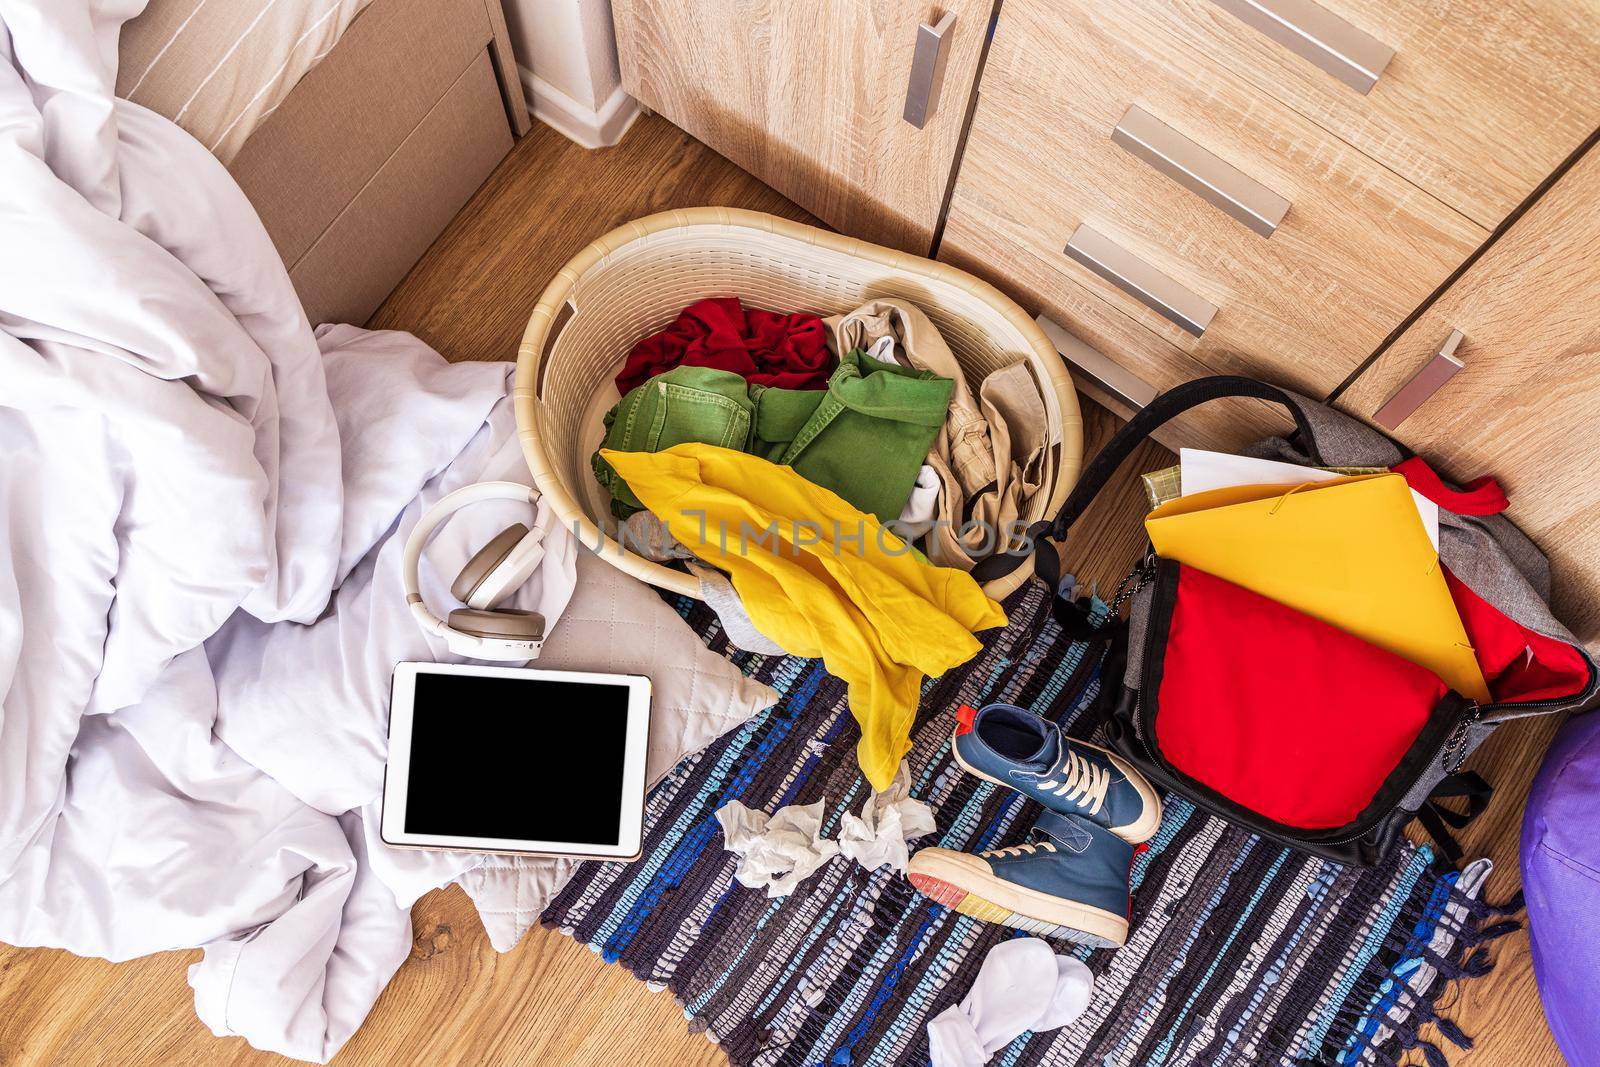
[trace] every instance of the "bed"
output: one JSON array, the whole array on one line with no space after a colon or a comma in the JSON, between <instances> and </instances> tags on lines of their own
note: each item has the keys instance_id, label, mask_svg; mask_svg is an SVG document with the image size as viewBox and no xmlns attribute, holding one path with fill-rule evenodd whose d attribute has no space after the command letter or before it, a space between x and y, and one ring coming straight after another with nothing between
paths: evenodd
<instances>
[{"instance_id":1,"label":"bed","mask_svg":"<svg viewBox=\"0 0 1600 1067\"><path fill-rule=\"evenodd\" d=\"M224 162L256 207L286 265L312 322L365 322L530 124L498 0L266 0L252 5L229 0L151 0L143 13L123 26L117 93L175 120Z\"/></svg>"}]
</instances>

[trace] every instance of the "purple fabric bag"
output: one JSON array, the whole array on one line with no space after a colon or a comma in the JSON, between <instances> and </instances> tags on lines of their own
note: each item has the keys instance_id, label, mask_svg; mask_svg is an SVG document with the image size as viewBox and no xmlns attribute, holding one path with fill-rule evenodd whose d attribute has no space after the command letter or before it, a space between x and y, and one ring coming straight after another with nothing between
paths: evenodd
<instances>
[{"instance_id":1,"label":"purple fabric bag","mask_svg":"<svg viewBox=\"0 0 1600 1067\"><path fill-rule=\"evenodd\" d=\"M1600 712L1577 716L1565 725L1550 748L1532 788L1521 833L1521 870L1527 907L1535 975L1549 1026L1571 1067L1600 1066L1600 832Z\"/></svg>"}]
</instances>

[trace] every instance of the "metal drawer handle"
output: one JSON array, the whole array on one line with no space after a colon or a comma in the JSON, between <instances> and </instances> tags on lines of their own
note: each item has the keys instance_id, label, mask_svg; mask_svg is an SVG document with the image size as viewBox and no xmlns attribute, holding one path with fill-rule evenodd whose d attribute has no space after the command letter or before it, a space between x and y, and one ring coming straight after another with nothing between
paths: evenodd
<instances>
[{"instance_id":1,"label":"metal drawer handle","mask_svg":"<svg viewBox=\"0 0 1600 1067\"><path fill-rule=\"evenodd\" d=\"M1413 377L1399 388L1378 410L1372 418L1384 430L1394 430L1456 374L1464 368L1464 362L1456 353L1465 336L1460 329L1455 329L1436 353Z\"/></svg>"},{"instance_id":2,"label":"metal drawer handle","mask_svg":"<svg viewBox=\"0 0 1600 1067\"><path fill-rule=\"evenodd\" d=\"M1212 0L1218 6L1361 93L1369 93L1396 52L1392 49L1310 0Z\"/></svg>"},{"instance_id":3,"label":"metal drawer handle","mask_svg":"<svg viewBox=\"0 0 1600 1067\"><path fill-rule=\"evenodd\" d=\"M1135 104L1129 108L1112 132L1113 142L1261 235L1270 238L1291 206L1289 201L1211 153Z\"/></svg>"},{"instance_id":4,"label":"metal drawer handle","mask_svg":"<svg viewBox=\"0 0 1600 1067\"><path fill-rule=\"evenodd\" d=\"M1158 394L1158 390L1117 363L1100 351L1070 333L1054 321L1041 313L1034 319L1063 358L1080 376L1106 393L1112 399L1124 405L1131 411L1137 411L1149 405Z\"/></svg>"},{"instance_id":5,"label":"metal drawer handle","mask_svg":"<svg viewBox=\"0 0 1600 1067\"><path fill-rule=\"evenodd\" d=\"M1197 337L1203 334L1217 310L1215 306L1087 225L1078 226L1066 245L1066 254L1098 275L1134 297L1175 324Z\"/></svg>"},{"instance_id":6,"label":"metal drawer handle","mask_svg":"<svg viewBox=\"0 0 1600 1067\"><path fill-rule=\"evenodd\" d=\"M948 54L948 48L957 14L952 11L943 15L935 25L920 23L911 66L903 115L904 120L921 130L936 112Z\"/></svg>"}]
</instances>

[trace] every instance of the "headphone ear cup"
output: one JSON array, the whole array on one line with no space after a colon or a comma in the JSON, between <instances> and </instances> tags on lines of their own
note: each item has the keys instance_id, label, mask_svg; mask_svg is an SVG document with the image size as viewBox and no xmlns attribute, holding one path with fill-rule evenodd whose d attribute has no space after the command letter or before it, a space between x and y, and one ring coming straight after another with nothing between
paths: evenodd
<instances>
[{"instance_id":1,"label":"headphone ear cup","mask_svg":"<svg viewBox=\"0 0 1600 1067\"><path fill-rule=\"evenodd\" d=\"M458 600L475 609L491 608L521 582L506 588L508 583L496 573L528 534L528 526L517 522L503 530L471 557L451 585L451 593Z\"/></svg>"},{"instance_id":2,"label":"headphone ear cup","mask_svg":"<svg viewBox=\"0 0 1600 1067\"><path fill-rule=\"evenodd\" d=\"M545 619L540 613L513 609L485 610L467 608L453 610L448 617L448 625L453 629L477 638L528 641L540 641L544 637Z\"/></svg>"}]
</instances>

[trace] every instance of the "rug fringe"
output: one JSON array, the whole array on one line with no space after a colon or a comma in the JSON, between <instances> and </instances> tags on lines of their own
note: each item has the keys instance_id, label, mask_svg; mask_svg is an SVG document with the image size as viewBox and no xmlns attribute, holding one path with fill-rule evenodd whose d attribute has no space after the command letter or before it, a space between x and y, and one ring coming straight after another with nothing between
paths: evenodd
<instances>
[{"instance_id":1,"label":"rug fringe","mask_svg":"<svg viewBox=\"0 0 1600 1067\"><path fill-rule=\"evenodd\" d=\"M1494 962L1486 945L1522 928L1522 922L1508 919L1493 920L1520 910L1522 903L1520 892L1500 906L1469 896L1452 885L1448 889L1441 919L1450 915L1451 908L1459 908L1469 915L1467 923L1438 923L1453 931L1455 938L1445 954L1434 952L1424 940L1414 937L1395 965L1415 959L1434 968L1437 978L1425 992L1416 991L1390 967L1381 977L1391 981L1391 998L1383 998L1362 1014L1353 1029L1354 1043L1335 1059L1344 1063L1375 1063L1385 1067L1397 1067L1404 1052L1420 1051L1429 1067L1449 1067L1449 1058L1443 1046L1445 1041L1463 1051L1473 1049L1474 1041L1456 1022L1439 1011L1444 993L1457 983L1482 977L1493 970ZM1391 1031L1383 1041L1373 1044L1367 1032L1381 1026ZM1392 1018L1388 1012L1401 1000L1410 1003L1403 1019ZM1421 1032L1431 1022L1440 1041L1423 1040ZM1433 929L1425 935L1431 940Z\"/></svg>"}]
</instances>

